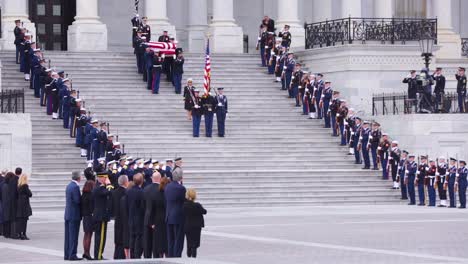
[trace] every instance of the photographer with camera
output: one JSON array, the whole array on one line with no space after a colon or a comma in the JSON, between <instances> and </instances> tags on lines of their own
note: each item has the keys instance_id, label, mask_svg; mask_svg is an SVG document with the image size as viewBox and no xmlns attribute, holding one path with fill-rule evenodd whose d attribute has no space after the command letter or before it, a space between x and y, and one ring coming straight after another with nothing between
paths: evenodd
<instances>
[{"instance_id":1,"label":"photographer with camera","mask_svg":"<svg viewBox=\"0 0 468 264\"><path fill-rule=\"evenodd\" d=\"M419 93L418 108L418 112L421 113L431 113L433 112L432 93L432 85L434 84L434 80L430 74L429 75L429 70L427 68L423 68L420 73L417 77L417 93Z\"/></svg>"}]
</instances>

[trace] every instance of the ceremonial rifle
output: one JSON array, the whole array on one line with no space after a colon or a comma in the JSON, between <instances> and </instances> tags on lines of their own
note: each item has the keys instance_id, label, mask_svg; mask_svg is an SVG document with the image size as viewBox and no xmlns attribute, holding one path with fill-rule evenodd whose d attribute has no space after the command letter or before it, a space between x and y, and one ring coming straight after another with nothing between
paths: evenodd
<instances>
[{"instance_id":1,"label":"ceremonial rifle","mask_svg":"<svg viewBox=\"0 0 468 264\"><path fill-rule=\"evenodd\" d=\"M449 157L448 152L446 158L447 158L446 162L447 166L446 175L445 173L444 179L445 179L443 187L443 188L445 192L448 188L448 181L449 179L447 177L447 172L449 177L450 175L450 170Z\"/></svg>"},{"instance_id":2,"label":"ceremonial rifle","mask_svg":"<svg viewBox=\"0 0 468 264\"><path fill-rule=\"evenodd\" d=\"M107 129L107 133L110 134L110 125L108 121L106 124Z\"/></svg>"}]
</instances>

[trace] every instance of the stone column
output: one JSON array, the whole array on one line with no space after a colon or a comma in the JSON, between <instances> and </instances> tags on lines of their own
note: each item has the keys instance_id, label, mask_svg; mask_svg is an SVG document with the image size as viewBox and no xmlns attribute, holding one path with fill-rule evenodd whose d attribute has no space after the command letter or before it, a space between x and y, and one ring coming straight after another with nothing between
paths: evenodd
<instances>
[{"instance_id":1,"label":"stone column","mask_svg":"<svg viewBox=\"0 0 468 264\"><path fill-rule=\"evenodd\" d=\"M282 31L285 24L289 25L292 38L291 44L291 48L295 50L298 49L304 49L305 45L305 31L304 26L300 23L298 15L298 0L278 0L278 18L276 23L276 27L278 31Z\"/></svg>"},{"instance_id":2,"label":"stone column","mask_svg":"<svg viewBox=\"0 0 468 264\"><path fill-rule=\"evenodd\" d=\"M167 30L169 35L176 39L176 30L175 26L170 23L167 14L167 0L145 0L145 12L148 19L148 23L151 27L151 32L152 36L151 37L152 41L157 41L157 40L164 30Z\"/></svg>"},{"instance_id":3,"label":"stone column","mask_svg":"<svg viewBox=\"0 0 468 264\"><path fill-rule=\"evenodd\" d=\"M189 52L196 53L204 52L206 44L206 33L208 28L207 19L207 0L189 0L189 23L187 28L188 32L188 46Z\"/></svg>"},{"instance_id":4,"label":"stone column","mask_svg":"<svg viewBox=\"0 0 468 264\"><path fill-rule=\"evenodd\" d=\"M234 5L233 0L213 0L213 17L212 22L209 27L209 31L211 36L211 40L210 47L214 53L243 53L243 33L242 28L238 26L235 22L233 14L234 13L233 6Z\"/></svg>"},{"instance_id":5,"label":"stone column","mask_svg":"<svg viewBox=\"0 0 468 264\"><path fill-rule=\"evenodd\" d=\"M313 5L313 21L316 22L321 22L327 20L331 20L332 18L332 1L316 0L314 0Z\"/></svg>"},{"instance_id":6,"label":"stone column","mask_svg":"<svg viewBox=\"0 0 468 264\"><path fill-rule=\"evenodd\" d=\"M438 43L441 47L436 53L437 58L461 58L461 42L460 35L456 34L453 29L452 20L452 0L433 0L433 11L435 16L438 20Z\"/></svg>"},{"instance_id":7,"label":"stone column","mask_svg":"<svg viewBox=\"0 0 468 264\"><path fill-rule=\"evenodd\" d=\"M393 0L377 0L379 1L374 1L374 17L377 18L391 18L394 16L393 9Z\"/></svg>"},{"instance_id":8,"label":"stone column","mask_svg":"<svg viewBox=\"0 0 468 264\"><path fill-rule=\"evenodd\" d=\"M362 10L361 12L362 6L361 0L342 0L341 9L341 18L354 17L361 17L362 15Z\"/></svg>"},{"instance_id":9,"label":"stone column","mask_svg":"<svg viewBox=\"0 0 468 264\"><path fill-rule=\"evenodd\" d=\"M98 11L98 0L76 0L76 12L75 21L68 27L68 51L106 51L108 46L107 39L107 26L99 20Z\"/></svg>"},{"instance_id":10,"label":"stone column","mask_svg":"<svg viewBox=\"0 0 468 264\"><path fill-rule=\"evenodd\" d=\"M36 33L35 26L28 18L29 17L28 10L28 0L3 0L2 17L2 30L2 39L0 39L0 47L5 50L15 50L14 40L15 38L13 31L15 27L15 20L19 19L23 22L23 26L33 35L33 41L36 37L35 31Z\"/></svg>"}]
</instances>

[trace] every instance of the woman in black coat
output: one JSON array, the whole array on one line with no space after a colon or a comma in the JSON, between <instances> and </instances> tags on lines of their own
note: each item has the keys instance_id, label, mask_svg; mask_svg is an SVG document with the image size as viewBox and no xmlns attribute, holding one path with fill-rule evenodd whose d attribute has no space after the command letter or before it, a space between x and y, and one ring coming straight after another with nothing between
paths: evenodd
<instances>
[{"instance_id":1,"label":"woman in black coat","mask_svg":"<svg viewBox=\"0 0 468 264\"><path fill-rule=\"evenodd\" d=\"M155 200L153 204L153 208L152 212L155 214L151 218L153 222L154 228L154 234L155 240L153 244L153 250L154 254L160 258L167 256L168 250L167 233L167 229L165 220L166 216L166 202L164 194L164 190L166 186L170 181L167 177L163 177L160 182L159 187L159 191L155 197Z\"/></svg>"},{"instance_id":2,"label":"woman in black coat","mask_svg":"<svg viewBox=\"0 0 468 264\"><path fill-rule=\"evenodd\" d=\"M190 259L190 257L196 258L197 254L197 249L200 245L201 230L204 226L204 216L207 212L200 203L195 202L196 196L196 191L193 189L188 189L186 195L187 200L185 201L183 209L184 209L185 221L184 229L187 242L187 255Z\"/></svg>"},{"instance_id":3,"label":"woman in black coat","mask_svg":"<svg viewBox=\"0 0 468 264\"><path fill-rule=\"evenodd\" d=\"M30 198L32 197L32 193L28 185L28 177L26 174L22 174L19 179L18 184L18 193L17 208L16 215L17 229L17 233L21 240L29 240L26 234L27 226L27 222L32 214L32 210L30 204Z\"/></svg>"},{"instance_id":4,"label":"woman in black coat","mask_svg":"<svg viewBox=\"0 0 468 264\"><path fill-rule=\"evenodd\" d=\"M8 172L5 177L4 182L2 185L1 198L3 214L3 234L5 238L10 238L12 234L11 233L11 223L15 221L16 216L13 213L13 202L12 198L10 185L15 185L14 177L16 177L14 173Z\"/></svg>"},{"instance_id":5,"label":"woman in black coat","mask_svg":"<svg viewBox=\"0 0 468 264\"><path fill-rule=\"evenodd\" d=\"M81 209L81 213L83 220L83 229L84 233L83 240L83 250L84 248L83 258L88 260L92 260L92 257L90 255L90 249L93 232L94 228L94 224L92 215L94 208L94 204L92 196L92 191L94 188L95 182L92 180L87 180L83 188L81 198L81 204L80 202Z\"/></svg>"}]
</instances>

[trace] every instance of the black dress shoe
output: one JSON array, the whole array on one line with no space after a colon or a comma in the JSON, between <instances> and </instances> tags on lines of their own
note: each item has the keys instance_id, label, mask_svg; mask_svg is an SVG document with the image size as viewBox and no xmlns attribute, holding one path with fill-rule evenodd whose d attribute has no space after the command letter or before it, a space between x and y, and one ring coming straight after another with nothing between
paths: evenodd
<instances>
[{"instance_id":1,"label":"black dress shoe","mask_svg":"<svg viewBox=\"0 0 468 264\"><path fill-rule=\"evenodd\" d=\"M436 207L447 207L444 205L439 205Z\"/></svg>"},{"instance_id":2,"label":"black dress shoe","mask_svg":"<svg viewBox=\"0 0 468 264\"><path fill-rule=\"evenodd\" d=\"M73 261L79 261L84 260L82 258L74 257L73 257L68 260Z\"/></svg>"},{"instance_id":3,"label":"black dress shoe","mask_svg":"<svg viewBox=\"0 0 468 264\"><path fill-rule=\"evenodd\" d=\"M21 239L24 240L31 240L25 235L27 234L24 234Z\"/></svg>"},{"instance_id":4,"label":"black dress shoe","mask_svg":"<svg viewBox=\"0 0 468 264\"><path fill-rule=\"evenodd\" d=\"M422 203L418 204L418 206L425 206L425 204L420 204Z\"/></svg>"},{"instance_id":5,"label":"black dress shoe","mask_svg":"<svg viewBox=\"0 0 468 264\"><path fill-rule=\"evenodd\" d=\"M466 209L466 207L459 206L458 208L461 209Z\"/></svg>"},{"instance_id":6,"label":"black dress shoe","mask_svg":"<svg viewBox=\"0 0 468 264\"><path fill-rule=\"evenodd\" d=\"M90 260L94 260L91 256L84 254L83 255L83 259Z\"/></svg>"},{"instance_id":7,"label":"black dress shoe","mask_svg":"<svg viewBox=\"0 0 468 264\"><path fill-rule=\"evenodd\" d=\"M403 200L408 200L408 198L406 197L403 197L399 199Z\"/></svg>"},{"instance_id":8,"label":"black dress shoe","mask_svg":"<svg viewBox=\"0 0 468 264\"><path fill-rule=\"evenodd\" d=\"M414 203L408 203L408 205L417 205Z\"/></svg>"}]
</instances>

